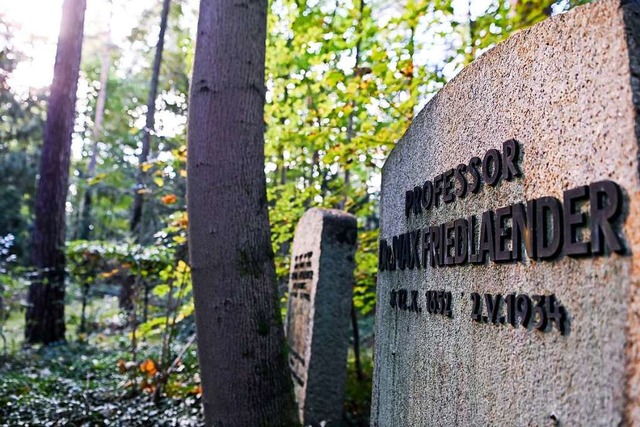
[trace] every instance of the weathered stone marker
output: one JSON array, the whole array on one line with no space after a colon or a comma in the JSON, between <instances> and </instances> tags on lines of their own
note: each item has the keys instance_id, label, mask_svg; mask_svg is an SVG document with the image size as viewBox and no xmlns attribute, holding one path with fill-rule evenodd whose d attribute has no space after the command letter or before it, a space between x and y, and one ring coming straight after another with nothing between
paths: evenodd
<instances>
[{"instance_id":1,"label":"weathered stone marker","mask_svg":"<svg viewBox=\"0 0 640 427\"><path fill-rule=\"evenodd\" d=\"M355 217L342 211L313 208L305 213L298 224L295 233L292 252L288 307L285 329L289 350L289 359L301 421L305 425L319 425L323 420L332 426L340 422L346 374L346 364L349 340L349 324L353 282L354 256L356 247L357 225Z\"/></svg>"},{"instance_id":2,"label":"weathered stone marker","mask_svg":"<svg viewBox=\"0 0 640 427\"><path fill-rule=\"evenodd\" d=\"M550 19L505 41L473 63L431 100L393 150L383 169L372 426L504 425L614 425L640 423L640 187L638 153L640 86L640 2L603 0Z\"/></svg>"}]
</instances>

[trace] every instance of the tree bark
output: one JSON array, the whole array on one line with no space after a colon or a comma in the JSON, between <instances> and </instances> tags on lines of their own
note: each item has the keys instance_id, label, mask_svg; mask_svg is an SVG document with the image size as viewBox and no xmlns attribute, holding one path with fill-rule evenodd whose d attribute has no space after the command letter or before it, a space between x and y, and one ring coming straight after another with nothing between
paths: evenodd
<instances>
[{"instance_id":1,"label":"tree bark","mask_svg":"<svg viewBox=\"0 0 640 427\"><path fill-rule=\"evenodd\" d=\"M360 61L362 38L361 26L364 16L365 0L360 0L359 7L359 16L356 27L359 32L359 36L356 45L355 56L354 75L358 76L362 78L362 70L360 70ZM352 110L348 118L346 137L346 144L350 145L355 135L355 126L354 122L356 116L358 91L357 90L350 102ZM339 209L344 210L348 199L350 187L350 167L351 159L349 159L344 167L343 197L338 206Z\"/></svg>"},{"instance_id":2,"label":"tree bark","mask_svg":"<svg viewBox=\"0 0 640 427\"><path fill-rule=\"evenodd\" d=\"M27 342L47 344L65 339L64 308L64 300L65 256L64 252L65 232L65 208L67 195L70 160L71 139L74 125L76 96L80 65L86 0L64 0L63 10L54 71L54 75L48 107L35 208L35 223L33 245L33 263L36 270L28 294L28 307L26 313L25 338Z\"/></svg>"},{"instance_id":3,"label":"tree bark","mask_svg":"<svg viewBox=\"0 0 640 427\"><path fill-rule=\"evenodd\" d=\"M276 288L275 271L269 225L264 167L264 79L267 0L201 0L194 68L190 99L188 138L188 198L190 249L197 323L198 349L204 395L206 425L243 426L285 426L298 424L290 374L286 359L285 342Z\"/></svg>"},{"instance_id":4,"label":"tree bark","mask_svg":"<svg viewBox=\"0 0 640 427\"><path fill-rule=\"evenodd\" d=\"M146 173L142 167L147 161L149 156L151 144L151 136L154 132L155 122L155 106L159 81L159 77L164 46L164 41L170 7L171 0L163 0L163 8L161 14L161 18L160 27L156 49L147 105L146 121L142 136L142 147L139 159L139 163L138 180L135 193L130 229L136 238L140 240L143 234L142 222L144 195L141 191L145 186Z\"/></svg>"}]
</instances>

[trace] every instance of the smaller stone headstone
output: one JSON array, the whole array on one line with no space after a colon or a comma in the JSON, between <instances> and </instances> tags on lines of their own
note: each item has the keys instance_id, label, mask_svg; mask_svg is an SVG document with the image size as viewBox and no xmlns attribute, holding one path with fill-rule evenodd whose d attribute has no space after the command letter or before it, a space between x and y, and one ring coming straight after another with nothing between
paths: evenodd
<instances>
[{"instance_id":1,"label":"smaller stone headstone","mask_svg":"<svg viewBox=\"0 0 640 427\"><path fill-rule=\"evenodd\" d=\"M288 359L291 370L299 412L300 421L305 425L338 424L341 418L349 339L349 323L353 284L354 256L356 247L357 225L355 217L342 211L313 208L304 214L297 226L293 244L290 274L288 307L285 330L288 346Z\"/></svg>"}]
</instances>

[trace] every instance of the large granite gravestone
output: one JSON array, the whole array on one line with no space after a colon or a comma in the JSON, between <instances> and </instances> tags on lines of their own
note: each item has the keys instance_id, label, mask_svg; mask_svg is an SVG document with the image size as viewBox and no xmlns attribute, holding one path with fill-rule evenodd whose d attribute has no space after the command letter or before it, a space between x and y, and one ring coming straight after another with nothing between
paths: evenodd
<instances>
[{"instance_id":1,"label":"large granite gravestone","mask_svg":"<svg viewBox=\"0 0 640 427\"><path fill-rule=\"evenodd\" d=\"M640 422L640 189L638 152L640 2L604 0L557 16L514 36L479 58L437 94L416 118L387 161L383 171L372 426L527 425L616 425Z\"/></svg>"},{"instance_id":2,"label":"large granite gravestone","mask_svg":"<svg viewBox=\"0 0 640 427\"><path fill-rule=\"evenodd\" d=\"M285 324L285 329L289 350L289 363L293 378L300 419L304 425L319 425L323 421L335 426L341 419L350 328L350 313L353 281L354 257L356 247L357 225L355 217L342 211L313 208L304 214L297 226L293 242L287 316Z\"/></svg>"}]
</instances>

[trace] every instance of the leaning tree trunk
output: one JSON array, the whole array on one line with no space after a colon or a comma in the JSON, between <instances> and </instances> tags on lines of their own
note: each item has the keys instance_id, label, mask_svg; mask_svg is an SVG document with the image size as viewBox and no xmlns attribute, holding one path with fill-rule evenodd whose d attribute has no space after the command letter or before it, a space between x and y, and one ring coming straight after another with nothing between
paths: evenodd
<instances>
[{"instance_id":1,"label":"leaning tree trunk","mask_svg":"<svg viewBox=\"0 0 640 427\"><path fill-rule=\"evenodd\" d=\"M76 95L80 65L86 0L64 0L61 27L58 42L54 73L48 107L35 207L35 222L33 246L33 263L36 270L28 294L28 307L26 313L25 338L28 343L48 343L64 340L65 329L64 320L64 298L65 256L64 252L65 230L65 208L68 186L71 140L75 116Z\"/></svg>"},{"instance_id":2,"label":"leaning tree trunk","mask_svg":"<svg viewBox=\"0 0 640 427\"><path fill-rule=\"evenodd\" d=\"M162 9L160 27L156 49L147 105L146 121L142 136L142 149L139 158L138 180L134 197L132 215L130 225L130 230L139 241L143 235L142 224L142 220L144 197L143 189L145 185L146 172L142 165L148 160L151 144L151 135L154 131L155 123L155 106L158 87L160 70L164 46L164 41L170 7L171 0L164 0Z\"/></svg>"},{"instance_id":3,"label":"leaning tree trunk","mask_svg":"<svg viewBox=\"0 0 640 427\"><path fill-rule=\"evenodd\" d=\"M190 218L190 253L196 310L198 349L204 393L204 406L207 425L242 426L268 426L296 425L297 419L290 375L285 356L283 331L276 288L275 272L268 217L264 168L264 72L267 0L201 0L196 51L190 99L188 139L188 207Z\"/></svg>"}]
</instances>

